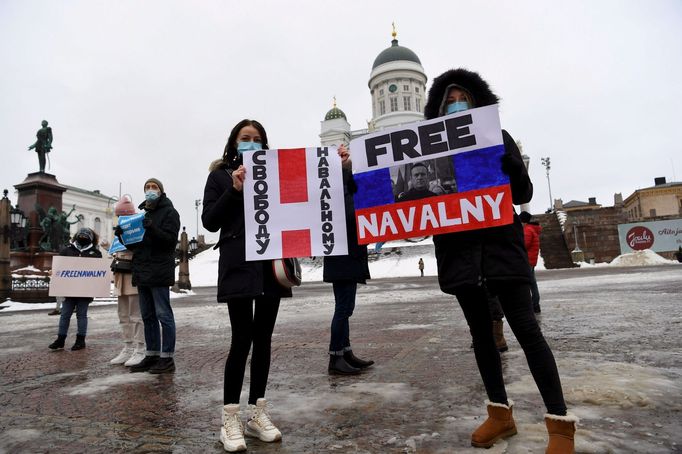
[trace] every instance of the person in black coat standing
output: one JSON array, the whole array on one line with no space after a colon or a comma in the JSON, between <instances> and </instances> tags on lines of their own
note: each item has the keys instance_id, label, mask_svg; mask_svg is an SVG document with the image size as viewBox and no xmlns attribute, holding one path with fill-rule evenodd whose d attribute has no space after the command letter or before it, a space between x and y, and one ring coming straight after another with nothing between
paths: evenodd
<instances>
[{"instance_id":1,"label":"person in black coat standing","mask_svg":"<svg viewBox=\"0 0 682 454\"><path fill-rule=\"evenodd\" d=\"M516 427L512 415L512 402L507 396L503 379L500 356L493 337L491 313L488 308L486 289L498 297L503 311L526 356L529 367L547 408L545 419L550 437L547 453L573 452L573 436L577 419L567 413L559 376L552 352L544 338L534 314L530 294L530 269L524 245L523 227L515 212L512 224L479 230L438 235L434 236L440 288L446 293L455 295L463 311L471 332L477 364L489 399L487 407L489 417L472 435L472 446L489 448L499 439L516 434ZM445 72L434 80L425 107L425 118L430 119L474 108L497 104L499 100L484 80L476 73L461 68ZM503 130L504 153L501 159L501 171L508 175L514 204L530 202L533 187L515 141Z\"/></svg>"},{"instance_id":2,"label":"person in black coat standing","mask_svg":"<svg viewBox=\"0 0 682 454\"><path fill-rule=\"evenodd\" d=\"M143 225L145 232L142 241L124 245L134 253L132 260L132 284L138 288L140 311L143 321L146 347L145 358L138 364L130 367L130 372L171 373L175 371L174 356L175 352L176 332L174 316L170 303L170 288L175 282L175 250L180 227L179 215L164 191L164 185L157 178L150 178L144 183L145 200L138 208L145 210ZM122 230L117 226L116 233L122 243Z\"/></svg>"},{"instance_id":3,"label":"person in black coat standing","mask_svg":"<svg viewBox=\"0 0 682 454\"><path fill-rule=\"evenodd\" d=\"M349 319L353 314L358 283L365 284L367 279L370 279L367 246L358 244L354 207L353 195L357 192L357 187L353 178L351 168L351 162L346 146L342 145L337 149L342 162L346 227L348 243L348 254L341 256L324 256L323 281L332 283L335 300L335 309L331 324L331 336L329 348L330 357L328 371L329 375L352 375L359 374L362 370L375 363L370 360L364 360L355 356L350 344L349 333Z\"/></svg>"},{"instance_id":4,"label":"person in black coat standing","mask_svg":"<svg viewBox=\"0 0 682 454\"><path fill-rule=\"evenodd\" d=\"M260 123L254 120L244 119L231 130L222 158L211 164L204 192L202 218L203 227L212 232L221 231L217 246L220 253L219 261L217 301L227 304L231 329L231 342L224 373L223 424L221 428L220 439L227 452L246 450L239 401L249 352L252 347L248 404L249 413L245 434L267 442L281 441L281 433L272 422L266 409L267 402L264 397L270 368L272 335L282 297L291 297L291 290L280 286L275 279L272 260L246 261L243 184L245 176L242 156L244 152L269 149L266 131Z\"/></svg>"},{"instance_id":5,"label":"person in black coat standing","mask_svg":"<svg viewBox=\"0 0 682 454\"><path fill-rule=\"evenodd\" d=\"M75 351L85 348L85 339L87 332L88 321L87 316L89 305L94 299L90 297L65 297L62 303L57 339L48 347L53 350L59 350L64 348L65 340L67 336L72 314L75 308L77 319L77 333L76 340L71 350ZM75 235L71 244L61 250L59 256L76 257L101 258L102 255L97 246L98 242L98 236L92 229L86 228L81 228Z\"/></svg>"}]
</instances>

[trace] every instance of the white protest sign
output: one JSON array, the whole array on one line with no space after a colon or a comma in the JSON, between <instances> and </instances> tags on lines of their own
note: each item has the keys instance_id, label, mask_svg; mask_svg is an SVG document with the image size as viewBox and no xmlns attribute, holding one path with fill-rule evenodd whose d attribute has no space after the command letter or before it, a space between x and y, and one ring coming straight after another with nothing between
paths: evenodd
<instances>
[{"instance_id":1,"label":"white protest sign","mask_svg":"<svg viewBox=\"0 0 682 454\"><path fill-rule=\"evenodd\" d=\"M90 258L76 257L54 256L52 260L52 271L49 289L49 296L74 297L108 297L111 293L111 284L113 277L110 267L112 259L106 258Z\"/></svg>"},{"instance_id":2,"label":"white protest sign","mask_svg":"<svg viewBox=\"0 0 682 454\"><path fill-rule=\"evenodd\" d=\"M348 254L343 183L341 160L335 147L261 150L243 154L243 164L246 168L246 176L244 184L244 201L246 252L246 261L296 257L343 255Z\"/></svg>"},{"instance_id":3,"label":"white protest sign","mask_svg":"<svg viewBox=\"0 0 682 454\"><path fill-rule=\"evenodd\" d=\"M503 143L497 105L491 105L407 125L387 129L355 139L350 143L350 152L353 162L353 172L357 173L425 160L490 147Z\"/></svg>"}]
</instances>

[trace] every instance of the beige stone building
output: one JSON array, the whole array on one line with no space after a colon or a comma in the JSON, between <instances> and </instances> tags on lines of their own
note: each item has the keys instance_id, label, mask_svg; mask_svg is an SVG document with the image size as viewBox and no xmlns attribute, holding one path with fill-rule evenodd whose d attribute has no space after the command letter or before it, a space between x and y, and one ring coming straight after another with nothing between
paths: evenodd
<instances>
[{"instance_id":1,"label":"beige stone building","mask_svg":"<svg viewBox=\"0 0 682 454\"><path fill-rule=\"evenodd\" d=\"M629 221L638 221L670 216L678 216L682 215L682 182L673 182L667 183L665 177L657 177L654 186L636 190L633 194L626 198L624 202L623 209L626 213Z\"/></svg>"}]
</instances>

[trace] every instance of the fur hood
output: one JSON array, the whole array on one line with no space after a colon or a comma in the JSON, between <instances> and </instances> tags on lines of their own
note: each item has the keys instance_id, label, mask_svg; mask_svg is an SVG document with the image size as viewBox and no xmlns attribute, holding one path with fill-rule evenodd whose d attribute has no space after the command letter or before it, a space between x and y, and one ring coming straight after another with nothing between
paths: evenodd
<instances>
[{"instance_id":1,"label":"fur hood","mask_svg":"<svg viewBox=\"0 0 682 454\"><path fill-rule=\"evenodd\" d=\"M223 168L227 167L226 166L225 162L221 159L217 159L213 161L212 161L210 165L209 166L209 172L212 172L219 169Z\"/></svg>"},{"instance_id":2,"label":"fur hood","mask_svg":"<svg viewBox=\"0 0 682 454\"><path fill-rule=\"evenodd\" d=\"M444 115L445 102L449 89L453 87L461 88L468 92L473 98L474 107L482 107L499 103L499 98L493 93L486 81L482 79L478 73L467 70L463 68L458 68L447 71L434 79L433 83L429 91L427 101L425 105L424 114L426 119L432 119Z\"/></svg>"}]
</instances>

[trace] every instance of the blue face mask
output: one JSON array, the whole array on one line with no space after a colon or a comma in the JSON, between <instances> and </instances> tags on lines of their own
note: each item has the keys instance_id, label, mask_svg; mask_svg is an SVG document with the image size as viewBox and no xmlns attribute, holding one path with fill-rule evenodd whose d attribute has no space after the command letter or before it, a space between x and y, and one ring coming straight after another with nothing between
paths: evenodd
<instances>
[{"instance_id":1,"label":"blue face mask","mask_svg":"<svg viewBox=\"0 0 682 454\"><path fill-rule=\"evenodd\" d=\"M455 102L448 104L446 108L446 114L451 114L467 110L470 108L468 102L466 101L455 101Z\"/></svg>"},{"instance_id":2,"label":"blue face mask","mask_svg":"<svg viewBox=\"0 0 682 454\"><path fill-rule=\"evenodd\" d=\"M241 156L244 152L251 151L263 150L262 144L258 142L246 141L239 141L237 147L237 151Z\"/></svg>"},{"instance_id":3,"label":"blue face mask","mask_svg":"<svg viewBox=\"0 0 682 454\"><path fill-rule=\"evenodd\" d=\"M152 190L149 190L145 192L145 200L150 202L155 200L158 199L159 195L160 194L156 191Z\"/></svg>"}]
</instances>

